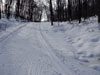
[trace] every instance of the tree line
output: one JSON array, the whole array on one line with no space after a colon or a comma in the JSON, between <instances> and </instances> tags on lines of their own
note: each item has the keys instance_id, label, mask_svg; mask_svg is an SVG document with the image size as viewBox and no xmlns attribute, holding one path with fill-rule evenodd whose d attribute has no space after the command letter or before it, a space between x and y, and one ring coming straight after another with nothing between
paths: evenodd
<instances>
[{"instance_id":1,"label":"tree line","mask_svg":"<svg viewBox=\"0 0 100 75\"><path fill-rule=\"evenodd\" d=\"M0 8L1 6L2 8L2 4L4 8L2 9L4 10L0 10L0 12L4 12L2 13L0 13L0 14L4 14L7 19L10 19L12 17L16 17L14 18L18 20L19 19L30 21L40 21L41 20L42 10L37 4L34 0L5 0L5 1L4 5L3 5L2 0L1 1L0 6L1 4Z\"/></svg>"},{"instance_id":2,"label":"tree line","mask_svg":"<svg viewBox=\"0 0 100 75\"><path fill-rule=\"evenodd\" d=\"M88 18L89 17L97 15L98 17L98 22L100 22L100 0L67 0L69 1L65 0L55 0L55 2L52 1L54 0L47 0L47 4L50 6L45 5L42 3L41 2L42 6L38 4L39 3L34 0L5 0L5 1L4 5L2 2L4 1L0 0L0 19L3 13L3 16L4 14L6 18L9 19L12 17L15 17L16 20L23 19L21 20L32 21L41 21L42 17L43 8L44 9L45 9L47 17L47 21L51 21L52 26L54 21L55 23L56 21L60 22L65 21L69 21L71 22L73 20L79 20L79 24L80 23L82 18L84 18L84 20Z\"/></svg>"},{"instance_id":3,"label":"tree line","mask_svg":"<svg viewBox=\"0 0 100 75\"><path fill-rule=\"evenodd\" d=\"M98 17L98 22L100 22L100 0L68 0L68 5L66 1L67 0L56 0L56 7L57 8L53 9L53 15L50 16L54 16L53 19L53 21L59 21L57 22L62 21L70 21L71 22L73 20L79 20L79 23L81 23L81 19L84 18L84 20L92 16L93 16L97 15Z\"/></svg>"}]
</instances>

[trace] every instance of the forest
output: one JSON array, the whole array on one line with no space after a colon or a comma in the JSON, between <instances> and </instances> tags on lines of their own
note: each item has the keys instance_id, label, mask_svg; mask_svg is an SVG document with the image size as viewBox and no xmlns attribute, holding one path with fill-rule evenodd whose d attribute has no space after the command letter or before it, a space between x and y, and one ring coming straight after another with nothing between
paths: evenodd
<instances>
[{"instance_id":1,"label":"forest","mask_svg":"<svg viewBox=\"0 0 100 75\"><path fill-rule=\"evenodd\" d=\"M5 0L0 0L0 18L4 17L8 19L12 18L13 16L17 21L17 19L26 20L24 21L29 21L40 22L42 18L42 14L44 10L46 12L47 20L45 21L51 21L52 26L53 24L53 22L59 21L63 22L61 21L66 21L79 20L79 24L80 23L82 18L84 18L84 20L92 16L98 16L98 22L100 22L100 0L56 0L55 2L52 0L46 0L46 3L42 2L44 1L38 0L7 0L3 1Z\"/></svg>"}]
</instances>

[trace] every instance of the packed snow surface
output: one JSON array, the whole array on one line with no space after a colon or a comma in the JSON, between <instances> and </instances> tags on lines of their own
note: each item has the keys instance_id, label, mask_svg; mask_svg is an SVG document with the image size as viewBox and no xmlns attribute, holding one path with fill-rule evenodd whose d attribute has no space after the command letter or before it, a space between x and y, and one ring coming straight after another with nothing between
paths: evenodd
<instances>
[{"instance_id":1,"label":"packed snow surface","mask_svg":"<svg viewBox=\"0 0 100 75\"><path fill-rule=\"evenodd\" d=\"M100 32L94 19L93 18L93 23L89 23L89 21L79 24L75 22L76 23L71 23L71 24L67 22L65 23L60 23L59 27L56 22L55 24L54 22L54 26L51 26L50 23L46 22L36 23L32 22L28 23L24 23L10 22L6 24L10 24L13 25L7 28L7 29L0 32L0 75L100 75L99 66L100 58L99 54L100 54L99 50L100 40L99 36Z\"/></svg>"}]
</instances>

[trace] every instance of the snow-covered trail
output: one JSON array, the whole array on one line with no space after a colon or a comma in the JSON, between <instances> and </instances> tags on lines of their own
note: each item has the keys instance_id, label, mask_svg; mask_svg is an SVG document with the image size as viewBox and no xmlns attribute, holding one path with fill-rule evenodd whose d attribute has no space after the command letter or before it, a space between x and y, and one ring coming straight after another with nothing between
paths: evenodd
<instances>
[{"instance_id":1,"label":"snow-covered trail","mask_svg":"<svg viewBox=\"0 0 100 75\"><path fill-rule=\"evenodd\" d=\"M60 57L59 59L52 50L53 50L53 48L48 40L44 34L44 30L42 29L41 28L42 25L38 23L28 23L28 24L24 26L13 32L6 38L0 42L0 75L85 75L99 75L99 73L98 72L88 68L83 67L80 65L73 64L75 63L73 62L78 63L72 59L71 61L70 59L72 58L68 58L70 61L71 62L70 64L68 60L68 62L67 66L60 61ZM71 68L73 68L76 70L71 70ZM80 67L80 69L76 69L79 67ZM49 35L48 37L50 37Z\"/></svg>"}]
</instances>

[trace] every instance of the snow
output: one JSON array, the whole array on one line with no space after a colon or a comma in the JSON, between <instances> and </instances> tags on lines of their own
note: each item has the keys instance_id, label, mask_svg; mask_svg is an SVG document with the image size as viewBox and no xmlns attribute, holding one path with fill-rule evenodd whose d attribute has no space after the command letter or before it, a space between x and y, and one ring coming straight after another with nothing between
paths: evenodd
<instances>
[{"instance_id":1,"label":"snow","mask_svg":"<svg viewBox=\"0 0 100 75\"><path fill-rule=\"evenodd\" d=\"M100 75L100 70L99 65L100 60L94 60L100 58L99 53L100 53L99 46L99 30L95 18L92 18L92 20L90 19L89 21L78 24L76 21L71 24L67 22L63 23L60 23L60 27L59 25L58 27L56 22L54 25L55 26L51 26L49 22L33 23L35 22L24 23L18 22L13 20L12 22L10 21L4 22L1 20L1 22L5 24L10 25L7 29L0 32L0 75ZM84 62L83 60L88 60L88 62ZM79 43L83 43L82 44L81 46L77 46L81 44ZM95 50L95 51L93 50L94 48Z\"/></svg>"},{"instance_id":2,"label":"snow","mask_svg":"<svg viewBox=\"0 0 100 75\"><path fill-rule=\"evenodd\" d=\"M97 68L95 69L100 71L100 29L99 25L97 21L97 17L94 17L90 18L88 20L84 21L80 24L76 21L74 21L71 23L68 22L62 23L61 22L59 27L57 23L56 22L54 26L50 28L51 27L47 28L49 27L47 26L44 24L43 24L45 29L47 29L46 32L46 34L49 34L48 41L49 39L53 46L54 45L56 47L55 52L61 51L60 52L60 53L62 52L64 56L71 56L84 64L89 67L93 67L92 68L96 67ZM54 40L57 42L55 45ZM49 38L51 35L52 37L53 38ZM51 39L55 39L53 40Z\"/></svg>"}]
</instances>

